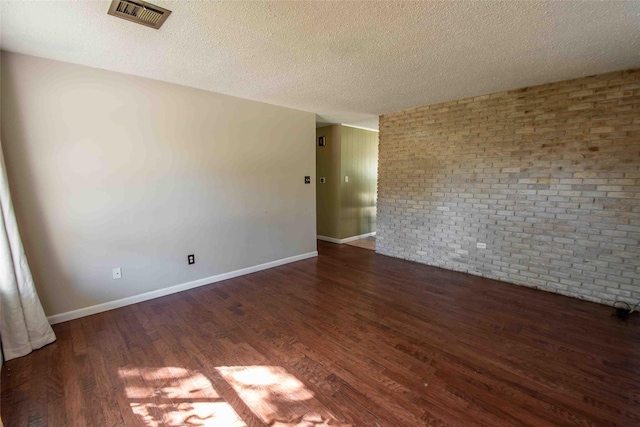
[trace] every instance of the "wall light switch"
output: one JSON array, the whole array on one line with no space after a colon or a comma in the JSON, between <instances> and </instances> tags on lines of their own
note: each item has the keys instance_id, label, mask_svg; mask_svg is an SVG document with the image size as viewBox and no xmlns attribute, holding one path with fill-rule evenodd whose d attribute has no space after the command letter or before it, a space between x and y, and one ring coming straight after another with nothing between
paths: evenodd
<instances>
[{"instance_id":1,"label":"wall light switch","mask_svg":"<svg viewBox=\"0 0 640 427\"><path fill-rule=\"evenodd\" d=\"M479 249L486 249L487 247L486 243L477 243L476 246Z\"/></svg>"},{"instance_id":2,"label":"wall light switch","mask_svg":"<svg viewBox=\"0 0 640 427\"><path fill-rule=\"evenodd\" d=\"M349 177L347 176L345 176L345 183L348 183L349 181Z\"/></svg>"},{"instance_id":3,"label":"wall light switch","mask_svg":"<svg viewBox=\"0 0 640 427\"><path fill-rule=\"evenodd\" d=\"M113 278L114 280L121 279L122 275L121 270L121 268L117 267L119 268L113 268L112 271Z\"/></svg>"}]
</instances>

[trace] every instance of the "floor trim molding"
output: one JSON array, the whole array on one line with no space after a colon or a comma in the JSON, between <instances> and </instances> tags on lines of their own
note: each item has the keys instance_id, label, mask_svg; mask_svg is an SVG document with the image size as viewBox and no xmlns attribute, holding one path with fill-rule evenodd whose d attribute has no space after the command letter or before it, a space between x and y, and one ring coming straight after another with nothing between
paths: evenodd
<instances>
[{"instance_id":1,"label":"floor trim molding","mask_svg":"<svg viewBox=\"0 0 640 427\"><path fill-rule=\"evenodd\" d=\"M126 306L172 294L202 286L264 270L294 262L318 256L318 252L314 251L285 258L254 266L212 276L168 287L145 293L87 307L59 314L48 316L47 319L51 325L68 321Z\"/></svg>"},{"instance_id":2,"label":"floor trim molding","mask_svg":"<svg viewBox=\"0 0 640 427\"><path fill-rule=\"evenodd\" d=\"M342 244L357 240L368 237L375 236L377 232L373 232L369 233L366 233L361 235L355 236L350 237L342 239L338 239L330 237L325 236L317 235L317 239L320 240L338 244Z\"/></svg>"}]
</instances>

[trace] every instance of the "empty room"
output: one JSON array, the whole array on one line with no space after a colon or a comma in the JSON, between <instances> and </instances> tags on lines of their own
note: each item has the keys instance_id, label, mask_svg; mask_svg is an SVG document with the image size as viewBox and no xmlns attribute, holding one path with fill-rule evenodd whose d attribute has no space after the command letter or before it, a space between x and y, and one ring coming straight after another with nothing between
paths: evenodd
<instances>
[{"instance_id":1,"label":"empty room","mask_svg":"<svg viewBox=\"0 0 640 427\"><path fill-rule=\"evenodd\" d=\"M416 426L640 426L640 1L142 1L138 0L2 1L0 14L0 427L29 426L317 426L411 427Z\"/></svg>"}]
</instances>

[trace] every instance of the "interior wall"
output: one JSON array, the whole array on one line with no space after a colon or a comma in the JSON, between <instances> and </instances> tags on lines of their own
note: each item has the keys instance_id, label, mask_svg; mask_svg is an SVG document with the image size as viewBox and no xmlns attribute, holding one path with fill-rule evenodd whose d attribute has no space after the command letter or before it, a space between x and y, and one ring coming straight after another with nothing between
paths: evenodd
<instances>
[{"instance_id":1,"label":"interior wall","mask_svg":"<svg viewBox=\"0 0 640 427\"><path fill-rule=\"evenodd\" d=\"M340 124L318 128L316 130L316 181L317 229L317 235L339 239L340 233L340 183L341 141ZM325 137L325 146L321 147L318 144L318 138ZM320 182L321 177L325 178L325 183Z\"/></svg>"},{"instance_id":2,"label":"interior wall","mask_svg":"<svg viewBox=\"0 0 640 427\"><path fill-rule=\"evenodd\" d=\"M631 70L526 88L417 108L381 116L379 171L377 252L384 254L608 304L618 299L633 302L640 300L640 70ZM486 249L478 248L478 243L486 243Z\"/></svg>"},{"instance_id":3,"label":"interior wall","mask_svg":"<svg viewBox=\"0 0 640 427\"><path fill-rule=\"evenodd\" d=\"M308 113L137 77L11 53L2 53L2 73L1 133L10 184L22 235L40 297L49 316L281 259L316 251L315 180L305 186L304 175L315 176L315 114ZM113 267L122 267L122 280L112 280ZM195 254L195 265L187 265L187 254Z\"/></svg>"},{"instance_id":4,"label":"interior wall","mask_svg":"<svg viewBox=\"0 0 640 427\"><path fill-rule=\"evenodd\" d=\"M376 232L377 165L378 149L378 136L376 132L339 125L333 125L316 129L317 199L317 235L338 240L350 237ZM322 147L318 145L318 138L324 136L326 145ZM345 176L349 177L349 182L345 182ZM325 183L319 181L324 177Z\"/></svg>"},{"instance_id":5,"label":"interior wall","mask_svg":"<svg viewBox=\"0 0 640 427\"><path fill-rule=\"evenodd\" d=\"M343 178L340 182L341 211L340 216L340 238L344 238L376 232L377 167L378 161L378 132L370 131L341 125L341 174ZM345 182L344 176L349 176L349 182Z\"/></svg>"}]
</instances>

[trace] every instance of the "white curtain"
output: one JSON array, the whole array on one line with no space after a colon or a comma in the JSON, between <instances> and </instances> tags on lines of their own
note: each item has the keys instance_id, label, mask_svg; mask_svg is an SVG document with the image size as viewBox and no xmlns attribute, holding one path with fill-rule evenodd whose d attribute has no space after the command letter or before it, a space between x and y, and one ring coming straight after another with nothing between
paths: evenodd
<instances>
[{"instance_id":1,"label":"white curtain","mask_svg":"<svg viewBox=\"0 0 640 427\"><path fill-rule=\"evenodd\" d=\"M47 320L37 294L21 240L11 199L1 142L0 143L0 298L0 338L5 361L25 355L32 351L52 342L57 338Z\"/></svg>"}]
</instances>

